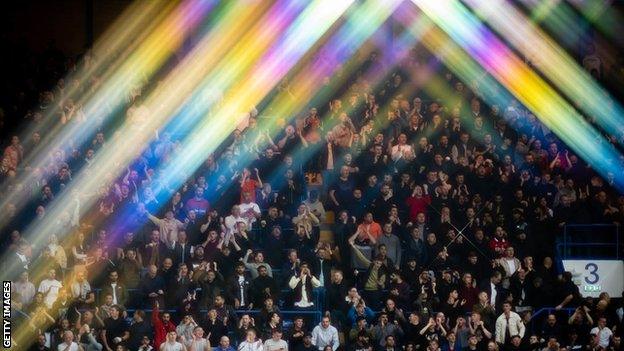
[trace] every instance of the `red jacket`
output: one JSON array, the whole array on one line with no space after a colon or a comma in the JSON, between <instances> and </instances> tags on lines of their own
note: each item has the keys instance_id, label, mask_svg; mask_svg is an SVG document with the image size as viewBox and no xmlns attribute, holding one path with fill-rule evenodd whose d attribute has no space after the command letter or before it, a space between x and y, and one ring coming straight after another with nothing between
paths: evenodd
<instances>
[{"instance_id":1,"label":"red jacket","mask_svg":"<svg viewBox=\"0 0 624 351\"><path fill-rule=\"evenodd\" d=\"M154 309L152 313L152 323L154 330L154 349L159 350L161 344L165 342L167 333L176 330L176 326L173 323L169 322L166 325L160 318L158 309Z\"/></svg>"},{"instance_id":2,"label":"red jacket","mask_svg":"<svg viewBox=\"0 0 624 351\"><path fill-rule=\"evenodd\" d=\"M501 256L501 250L503 253L508 246L509 246L509 242L505 239L504 238L500 239L496 237L495 237L490 240L489 245L490 250L494 253L495 253L496 257L497 258ZM496 251L498 250L499 252Z\"/></svg>"},{"instance_id":3,"label":"red jacket","mask_svg":"<svg viewBox=\"0 0 624 351\"><path fill-rule=\"evenodd\" d=\"M431 195L423 195L422 197L418 198L411 196L406 199L406 203L409 208L409 219L411 222L415 222L417 217L418 213L427 213L427 208L431 203Z\"/></svg>"}]
</instances>

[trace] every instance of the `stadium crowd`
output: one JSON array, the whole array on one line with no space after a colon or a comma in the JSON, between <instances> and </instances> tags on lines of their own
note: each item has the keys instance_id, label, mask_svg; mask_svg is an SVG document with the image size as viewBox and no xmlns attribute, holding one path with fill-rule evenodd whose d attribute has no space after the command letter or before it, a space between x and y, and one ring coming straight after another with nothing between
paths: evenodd
<instances>
[{"instance_id":1,"label":"stadium crowd","mask_svg":"<svg viewBox=\"0 0 624 351\"><path fill-rule=\"evenodd\" d=\"M46 234L46 245L34 246L24 233L29 223L46 219L47 208L63 192L77 172L88 170L99 150L109 147L110 128L103 124L87 143L42 151L37 146L48 130L36 130L26 141L12 135L4 149L0 177L7 190L28 194L27 205L8 204L3 210L2 249L9 266L20 268L12 278L12 324L32 334L33 350L87 351L210 350L346 350L509 351L621 350L623 307L620 297L583 298L570 272L560 272L554 249L566 225L574 223L623 223L624 197L613 186L614 173L603 179L516 100L503 105L488 104L475 84L466 84L440 68L435 74L450 91L444 97L431 94L415 80L423 66L434 67L435 56L416 50L377 85L367 81L368 73L386 70L378 52L337 69L297 117L273 116L261 106L250 113L247 127L235 130L180 188L170 188L158 172L158 165L179 159L179 136L163 131L120 177L76 195L76 201ZM53 50L35 65L39 90L20 80L5 118L24 118L34 126L58 106L58 124L96 123L67 94L68 88L81 83L61 79L77 65ZM140 86L129 97L121 121L146 112ZM35 152L50 152L44 166L25 164ZM610 131L614 148L623 139L622 131ZM95 89L100 80L96 73L82 90ZM81 200L95 197L95 207L80 208ZM277 95L289 95L287 80L276 89ZM277 120L278 128L265 130L265 119ZM553 308L534 318L535 311ZM85 54L84 63L97 59Z\"/></svg>"}]
</instances>

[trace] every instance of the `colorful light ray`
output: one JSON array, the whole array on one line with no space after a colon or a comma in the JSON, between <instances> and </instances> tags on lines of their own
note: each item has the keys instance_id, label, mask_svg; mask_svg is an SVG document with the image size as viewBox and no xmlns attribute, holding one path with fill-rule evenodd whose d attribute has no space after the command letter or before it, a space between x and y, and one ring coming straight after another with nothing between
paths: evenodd
<instances>
[{"instance_id":1,"label":"colorful light ray","mask_svg":"<svg viewBox=\"0 0 624 351\"><path fill-rule=\"evenodd\" d=\"M601 135L577 112L535 73L517 57L464 7L457 1L430 2L418 0L412 0L415 4L455 41L467 51L470 55L538 117L546 126L552 130L579 155L593 166L605 177L610 172L616 173L614 163L619 157L618 152L604 143L596 142L602 139ZM617 188L624 189L624 178L616 177Z\"/></svg>"},{"instance_id":2,"label":"colorful light ray","mask_svg":"<svg viewBox=\"0 0 624 351\"><path fill-rule=\"evenodd\" d=\"M228 38L221 35L232 35L229 39L237 37L237 30L245 26L237 26L237 21L247 17L263 13L262 6L254 7L238 3L230 8L220 25L215 26L216 32L212 33L197 47L196 51L191 52L179 66L170 73L159 87L150 95L146 104L149 108L151 118L143 125L134 125L129 122L124 123L105 146L96 154L91 168L83 169L70 184L70 187L60 194L48 208L48 214L44 220L33 223L23 232L24 237L29 238L34 246L38 245L48 233L56 232L62 241L70 228L57 225L56 219L65 217L64 210L74 203L76 196L83 194L90 189L97 189L104 184L110 184L133 158L142 152L144 146L152 139L153 131L157 130L178 107L193 90L203 76L212 66L205 64L211 60L206 58L206 54L213 48L217 53L220 46L210 44L223 44L228 43ZM89 210L96 200L92 197L83 201L82 208ZM120 145L124 148L124 152L119 152ZM214 62L218 61L220 57L214 57ZM198 53L204 53L204 55L192 55Z\"/></svg>"},{"instance_id":3,"label":"colorful light ray","mask_svg":"<svg viewBox=\"0 0 624 351\"><path fill-rule=\"evenodd\" d=\"M67 85L64 99L71 99L77 102L86 101L91 92L81 92L80 88L88 84L89 79L103 71L107 71L112 67L118 66L125 55L121 54L117 60L108 59L109 53L127 52L135 47L143 38L146 34L151 32L174 8L173 2L156 1L148 2L135 2L117 19L113 23L96 43L90 53L95 58L92 60L80 62L75 72L67 75L64 79ZM54 139L63 127L59 126L58 119L61 107L56 104L46 111L40 124L28 125L25 131L21 132L22 140L24 140L37 131L47 131L42 137L39 147L25 158L22 162L29 165L38 165L41 161L35 161L34 157L41 157L43 151L52 146L58 146Z\"/></svg>"},{"instance_id":4,"label":"colorful light ray","mask_svg":"<svg viewBox=\"0 0 624 351\"><path fill-rule=\"evenodd\" d=\"M622 43L622 34L624 31L624 16L612 8L613 0L599 1L569 0L567 1L579 11L597 28L603 33L607 35L611 38Z\"/></svg>"},{"instance_id":5,"label":"colorful light ray","mask_svg":"<svg viewBox=\"0 0 624 351\"><path fill-rule=\"evenodd\" d=\"M197 132L189 136L189 140L182 142L185 146L180 153L181 157L175 165L170 165L163 173L166 177L164 182L174 187L179 184L204 161L209 154L227 137L239 122L237 116L241 116L240 106L253 106L263 98L295 64L300 57L305 53L342 14L350 5L353 1L330 1L325 0L314 2L307 7L288 30L280 43L263 58L245 78L240 80L239 86L233 89L238 93L226 100L224 105L212 116L208 116ZM253 47L254 43L245 43L246 47Z\"/></svg>"},{"instance_id":6,"label":"colorful light ray","mask_svg":"<svg viewBox=\"0 0 624 351\"><path fill-rule=\"evenodd\" d=\"M606 130L619 130L622 126L624 110L598 83L594 81L586 71L577 65L571 57L538 27L531 25L530 21L519 11L514 7L500 1L485 1L466 0L465 2L479 15L480 19L487 23L526 56L536 61L535 67L547 77L562 92L571 100L576 102L590 116L595 117L597 122Z\"/></svg>"},{"instance_id":7,"label":"colorful light ray","mask_svg":"<svg viewBox=\"0 0 624 351\"><path fill-rule=\"evenodd\" d=\"M395 10L399 5L401 1L395 1L383 4L377 1L368 1L356 7L348 14L346 21L320 50L330 57L345 57L353 55L354 52L344 53L352 48L357 48L364 44ZM272 100L265 110L277 116L289 116L288 120L294 119L294 114L309 105L308 98L319 91L322 87L318 84L325 76L329 76L335 68L336 64L325 64L321 62L315 62L300 71L292 80L292 89L289 94L281 95ZM304 147L298 147L291 155L299 162L303 162L308 159L310 154L314 153L323 142L308 149ZM278 119L273 119L263 123L263 127L269 130L274 130ZM348 76L350 72L357 68L354 64L344 68L343 76ZM379 76L386 72L373 72L377 74L373 81L378 81ZM252 161L244 158L240 163L245 164ZM273 177L279 174L281 170L274 170ZM273 182L273 178L269 176L268 181Z\"/></svg>"},{"instance_id":8,"label":"colorful light ray","mask_svg":"<svg viewBox=\"0 0 624 351\"><path fill-rule=\"evenodd\" d=\"M85 113L88 117L88 121L67 126L58 126L49 133L51 138L46 145L47 149L65 148L75 145L79 145L109 118L124 104L127 94L135 82L150 77L175 50L180 47L184 37L200 22L202 16L206 14L214 5L214 1L198 0L191 0L184 3L169 14L165 13L165 19L157 25L154 31L144 36L140 36L140 44L136 50L123 59L123 64L119 67L111 66L102 78L104 82L93 95L89 94L83 96L77 103L85 106ZM0 207L4 208L9 203L15 204L19 211L25 203L25 199L20 199L18 191L13 191L2 199ZM43 168L47 161L49 154L41 152L33 161L32 168ZM36 181L34 173L30 173L23 183L29 184Z\"/></svg>"}]
</instances>

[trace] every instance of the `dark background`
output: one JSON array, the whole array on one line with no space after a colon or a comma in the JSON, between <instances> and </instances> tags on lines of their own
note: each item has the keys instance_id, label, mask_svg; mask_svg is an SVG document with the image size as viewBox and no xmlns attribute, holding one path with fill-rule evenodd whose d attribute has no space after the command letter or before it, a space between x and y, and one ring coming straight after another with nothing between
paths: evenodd
<instances>
[{"instance_id":1,"label":"dark background","mask_svg":"<svg viewBox=\"0 0 624 351\"><path fill-rule=\"evenodd\" d=\"M0 22L3 41L11 43L24 45L34 52L45 50L51 42L66 55L76 55L82 53L86 47L90 46L123 11L133 1L127 0L27 0L25 1L0 1Z\"/></svg>"}]
</instances>

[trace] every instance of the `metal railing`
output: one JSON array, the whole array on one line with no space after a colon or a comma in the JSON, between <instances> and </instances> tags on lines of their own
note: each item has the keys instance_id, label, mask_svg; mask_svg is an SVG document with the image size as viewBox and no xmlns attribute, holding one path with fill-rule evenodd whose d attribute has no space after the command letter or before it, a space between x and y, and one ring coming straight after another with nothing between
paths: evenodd
<instances>
[{"instance_id":1,"label":"metal railing","mask_svg":"<svg viewBox=\"0 0 624 351\"><path fill-rule=\"evenodd\" d=\"M596 258L596 256L607 256L619 260L622 256L620 253L621 249L620 230L619 225L615 224L569 224L564 227L562 242L557 243L556 249L562 259L577 259ZM572 251L573 248L585 248L581 253ZM595 249L600 247L600 251Z\"/></svg>"}]
</instances>

